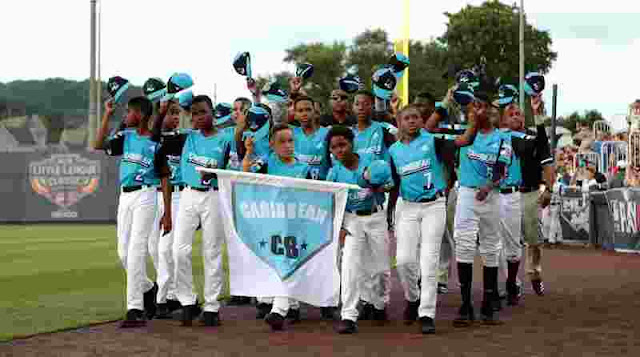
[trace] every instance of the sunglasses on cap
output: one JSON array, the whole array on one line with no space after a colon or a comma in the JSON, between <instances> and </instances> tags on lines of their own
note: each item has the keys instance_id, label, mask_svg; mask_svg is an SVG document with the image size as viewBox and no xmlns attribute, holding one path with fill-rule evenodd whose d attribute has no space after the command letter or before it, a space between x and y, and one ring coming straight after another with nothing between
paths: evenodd
<instances>
[{"instance_id":1,"label":"sunglasses on cap","mask_svg":"<svg viewBox=\"0 0 640 357\"><path fill-rule=\"evenodd\" d=\"M346 95L333 95L329 97L331 98L330 99L335 101L342 100L347 100L348 98L348 96Z\"/></svg>"}]
</instances>

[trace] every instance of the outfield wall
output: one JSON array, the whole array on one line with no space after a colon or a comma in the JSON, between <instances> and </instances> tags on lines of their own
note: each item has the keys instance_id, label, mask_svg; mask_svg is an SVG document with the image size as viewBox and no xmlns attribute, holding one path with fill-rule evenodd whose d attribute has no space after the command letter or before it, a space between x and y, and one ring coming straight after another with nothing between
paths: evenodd
<instances>
[{"instance_id":1,"label":"outfield wall","mask_svg":"<svg viewBox=\"0 0 640 357\"><path fill-rule=\"evenodd\" d=\"M114 223L116 218L118 188L117 167L117 159L111 158L100 152L77 151L62 153L56 153L44 152L8 153L0 153L0 191L1 195L0 214L0 223L92 222ZM596 244L627 250L640 251L640 189L624 188L601 192L593 191L589 193L575 192L564 192L560 201L560 220L564 239Z\"/></svg>"},{"instance_id":2,"label":"outfield wall","mask_svg":"<svg viewBox=\"0 0 640 357\"><path fill-rule=\"evenodd\" d=\"M11 223L46 222L116 222L117 188L117 160L106 156L103 152L94 153L85 151L54 153L44 152L12 153L0 153L0 190L2 201L0 205L0 222Z\"/></svg>"}]
</instances>

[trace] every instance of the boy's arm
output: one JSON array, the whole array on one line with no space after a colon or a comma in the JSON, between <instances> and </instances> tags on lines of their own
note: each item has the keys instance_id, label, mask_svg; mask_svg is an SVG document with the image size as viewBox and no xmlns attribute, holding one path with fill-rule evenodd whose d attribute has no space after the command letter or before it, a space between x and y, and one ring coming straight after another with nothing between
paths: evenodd
<instances>
[{"instance_id":1,"label":"boy's arm","mask_svg":"<svg viewBox=\"0 0 640 357\"><path fill-rule=\"evenodd\" d=\"M99 150L103 150L105 147L105 139L109 130L109 121L113 115L114 111L114 105L112 100L110 100L105 103L105 111L102 120L100 128L98 130L95 141L93 144L94 149Z\"/></svg>"}]
</instances>

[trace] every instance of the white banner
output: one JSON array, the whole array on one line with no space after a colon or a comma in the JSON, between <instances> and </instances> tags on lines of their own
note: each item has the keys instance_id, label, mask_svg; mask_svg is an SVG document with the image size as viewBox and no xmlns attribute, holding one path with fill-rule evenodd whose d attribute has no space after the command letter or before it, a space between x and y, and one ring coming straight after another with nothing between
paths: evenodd
<instances>
[{"instance_id":1,"label":"white banner","mask_svg":"<svg viewBox=\"0 0 640 357\"><path fill-rule=\"evenodd\" d=\"M349 189L359 189L358 186L276 176L212 169L203 169L203 171L217 173L221 207L225 223L229 261L230 293L235 296L285 296L317 306L336 306L339 298L340 279L337 263L338 239Z\"/></svg>"}]
</instances>

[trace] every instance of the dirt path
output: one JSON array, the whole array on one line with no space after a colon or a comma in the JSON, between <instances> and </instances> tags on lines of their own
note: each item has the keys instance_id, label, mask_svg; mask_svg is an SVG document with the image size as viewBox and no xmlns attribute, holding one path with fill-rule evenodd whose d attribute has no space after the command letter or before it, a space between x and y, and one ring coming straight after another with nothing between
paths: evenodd
<instances>
[{"instance_id":1,"label":"dirt path","mask_svg":"<svg viewBox=\"0 0 640 357\"><path fill-rule=\"evenodd\" d=\"M406 326L401 321L404 304L399 285L395 279L390 312L391 323L384 327L376 327L367 321L359 322L360 333L352 336L336 335L332 323L319 321L319 310L314 308L303 309L303 321L284 332L270 333L267 325L254 319L255 311L252 307L227 307L222 310L223 326L216 328L193 327L181 328L178 321L152 321L145 329L119 330L116 324L108 324L72 331L40 335L27 339L0 344L0 355L67 356L133 355L140 356L215 356L222 355L237 356L267 353L277 355L318 355L388 356L393 353L420 356L435 352L442 355L496 356L500 355L527 356L598 356L602 355L623 356L640 356L640 256L620 255L585 249L546 249L543 262L546 284L546 296L540 297L534 296L528 283L524 302L516 308L505 307L500 315L505 324L490 327L479 325L464 329L453 328L451 321L455 316L460 300L454 278L450 282L451 293L439 296L436 336L423 336L416 333L418 325ZM475 299L479 307L481 273L478 264L475 270Z\"/></svg>"}]
</instances>

